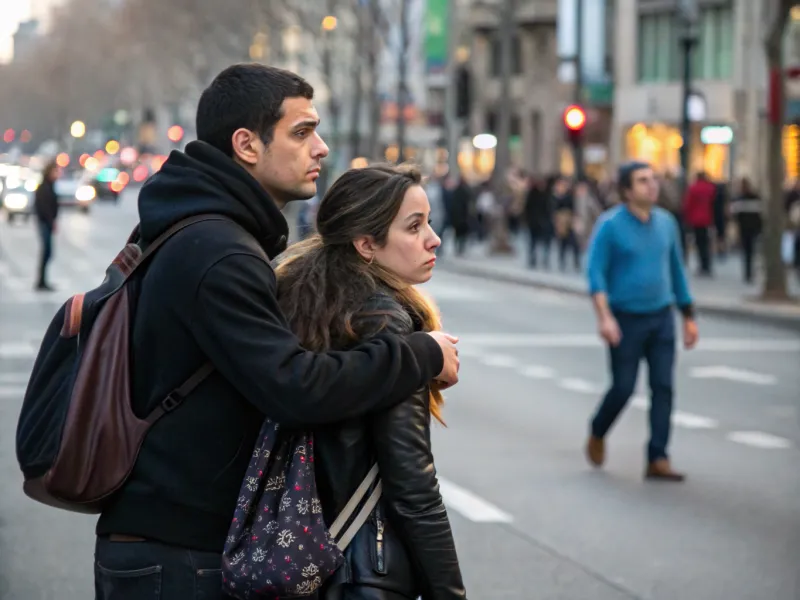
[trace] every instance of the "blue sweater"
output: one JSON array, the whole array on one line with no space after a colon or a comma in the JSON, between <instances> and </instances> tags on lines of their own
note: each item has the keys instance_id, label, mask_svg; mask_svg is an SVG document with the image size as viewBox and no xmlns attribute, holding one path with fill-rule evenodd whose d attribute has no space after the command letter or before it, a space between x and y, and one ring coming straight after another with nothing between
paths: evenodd
<instances>
[{"instance_id":1,"label":"blue sweater","mask_svg":"<svg viewBox=\"0 0 800 600\"><path fill-rule=\"evenodd\" d=\"M677 223L670 213L658 207L654 208L649 221L643 222L632 213L622 204L604 213L596 224L589 247L588 270L590 294L605 293L612 310L633 313L649 313L674 305L686 311L690 310L692 302L683 265L682 254Z\"/></svg>"}]
</instances>

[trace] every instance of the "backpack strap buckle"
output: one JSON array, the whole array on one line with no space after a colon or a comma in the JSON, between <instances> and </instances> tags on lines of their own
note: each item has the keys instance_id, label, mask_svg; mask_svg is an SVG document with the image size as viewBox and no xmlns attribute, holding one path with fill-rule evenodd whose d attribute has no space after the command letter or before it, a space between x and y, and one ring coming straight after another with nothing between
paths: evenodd
<instances>
[{"instance_id":1,"label":"backpack strap buckle","mask_svg":"<svg viewBox=\"0 0 800 600\"><path fill-rule=\"evenodd\" d=\"M176 391L174 391L169 393L165 399L161 401L161 406L164 412L168 413L172 411L178 407L183 402L184 398Z\"/></svg>"}]
</instances>

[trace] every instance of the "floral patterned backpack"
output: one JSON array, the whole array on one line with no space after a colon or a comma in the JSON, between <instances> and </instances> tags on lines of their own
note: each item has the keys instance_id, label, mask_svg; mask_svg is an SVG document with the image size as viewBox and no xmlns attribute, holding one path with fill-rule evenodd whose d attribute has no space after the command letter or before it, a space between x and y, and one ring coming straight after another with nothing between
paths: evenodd
<instances>
[{"instance_id":1,"label":"floral patterned backpack","mask_svg":"<svg viewBox=\"0 0 800 600\"><path fill-rule=\"evenodd\" d=\"M283 433L276 422L265 420L240 492L237 506L223 553L223 589L226 594L242 600L289 598L312 595L333 574L344 561L343 551L369 516L379 501L382 489L376 463L330 528L325 525L315 482L313 442L312 434L299 432ZM363 499L367 498L357 515L350 521Z\"/></svg>"}]
</instances>

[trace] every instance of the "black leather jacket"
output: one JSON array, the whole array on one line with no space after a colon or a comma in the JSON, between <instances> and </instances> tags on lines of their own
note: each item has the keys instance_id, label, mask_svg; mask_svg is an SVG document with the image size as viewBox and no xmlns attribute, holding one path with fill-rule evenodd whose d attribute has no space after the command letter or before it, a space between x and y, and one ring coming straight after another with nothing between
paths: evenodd
<instances>
[{"instance_id":1,"label":"black leather jacket","mask_svg":"<svg viewBox=\"0 0 800 600\"><path fill-rule=\"evenodd\" d=\"M382 500L345 551L346 561L319 596L325 600L339 599L340 584L358 584L371 588L369 598L382 598L381 590L414 599L420 596L425 600L464 600L466 596L449 521L439 490L430 442L429 391L426 387L395 407L379 414L315 430L315 468L317 484L326 523L333 522L376 460L383 484ZM354 320L353 326L364 337L386 330L401 334L418 329L409 315L395 299L384 293L369 299L364 312L379 313ZM356 587L347 597L359 598Z\"/></svg>"}]
</instances>

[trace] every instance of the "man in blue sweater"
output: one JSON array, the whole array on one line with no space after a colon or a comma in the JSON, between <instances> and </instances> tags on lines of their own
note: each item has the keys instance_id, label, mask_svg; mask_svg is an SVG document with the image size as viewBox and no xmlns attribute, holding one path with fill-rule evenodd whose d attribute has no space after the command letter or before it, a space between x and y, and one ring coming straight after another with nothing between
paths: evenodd
<instances>
[{"instance_id":1,"label":"man in blue sweater","mask_svg":"<svg viewBox=\"0 0 800 600\"><path fill-rule=\"evenodd\" d=\"M672 481L683 481L686 476L673 470L668 459L667 448L670 432L673 392L673 370L675 359L675 322L672 306L677 306L683 316L683 341L687 349L695 346L698 336L691 298L683 265L677 222L670 213L656 206L659 188L653 172L647 163L635 162L623 165L619 171L619 188L623 203L605 213L596 224L589 247L588 272L590 291L598 320L600 336L609 344L612 384L592 419L590 436L586 448L587 457L594 466L600 467L605 459L605 437L633 393L641 360L647 360L651 392L650 423L651 436L647 452L648 463L645 478Z\"/></svg>"}]
</instances>

